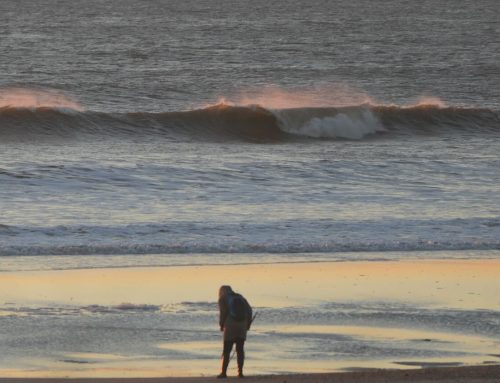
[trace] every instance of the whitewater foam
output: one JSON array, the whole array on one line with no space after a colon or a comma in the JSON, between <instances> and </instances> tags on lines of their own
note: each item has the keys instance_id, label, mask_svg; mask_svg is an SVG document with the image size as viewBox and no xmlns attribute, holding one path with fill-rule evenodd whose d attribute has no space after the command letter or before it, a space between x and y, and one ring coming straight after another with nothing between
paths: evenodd
<instances>
[{"instance_id":1,"label":"whitewater foam","mask_svg":"<svg viewBox=\"0 0 500 383\"><path fill-rule=\"evenodd\" d=\"M391 251L486 250L500 249L500 227L497 219L470 218L466 219L431 220L389 219L377 221L322 220L310 221L304 219L262 223L247 223L243 226L237 223L171 222L160 224L132 224L121 226L97 226L11 227L8 232L0 231L0 255L54 255L133 254L240 253L275 253L279 254L384 251ZM461 233L460 237L455 236L457 231Z\"/></svg>"},{"instance_id":2,"label":"whitewater foam","mask_svg":"<svg viewBox=\"0 0 500 383\"><path fill-rule=\"evenodd\" d=\"M368 135L386 131L381 123L371 110L362 107L359 109L342 111L335 114L336 110L332 110L332 116L314 116L314 111L306 109L302 110L304 115L302 116L298 113L293 113L291 116L287 115L287 111L273 111L277 117L279 126L286 132L293 134L316 138L341 138L357 140L361 139Z\"/></svg>"}]
</instances>

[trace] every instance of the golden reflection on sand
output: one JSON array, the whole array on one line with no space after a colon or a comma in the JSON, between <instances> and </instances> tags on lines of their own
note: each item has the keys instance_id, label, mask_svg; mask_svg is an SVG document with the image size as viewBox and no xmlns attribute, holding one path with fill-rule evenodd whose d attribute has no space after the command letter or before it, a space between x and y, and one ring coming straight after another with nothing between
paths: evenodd
<instances>
[{"instance_id":1,"label":"golden reflection on sand","mask_svg":"<svg viewBox=\"0 0 500 383\"><path fill-rule=\"evenodd\" d=\"M326 325L287 325L272 329L277 332L295 334L300 333L329 334L344 335L361 338L386 342L397 341L397 342L406 341L420 343L430 342L441 343L453 344L457 351L478 350L486 353L491 351L497 343L496 341L486 337L465 334L449 333L445 332L419 329L386 327L364 326L348 326ZM261 326L261 329L266 328Z\"/></svg>"},{"instance_id":2,"label":"golden reflection on sand","mask_svg":"<svg viewBox=\"0 0 500 383\"><path fill-rule=\"evenodd\" d=\"M378 262L340 262L144 268L105 269L0 273L0 304L7 306L0 314L11 315L19 305L30 304L119 305L123 303L163 305L165 311L183 301L213 301L215 312L218 286L229 283L246 295L254 306L276 307L329 302L397 302L438 307L500 310L499 290L500 260L429 260L421 261ZM293 349L293 344L284 344L280 350L255 340L248 341L247 352L252 356L248 361L252 374L279 373L283 371L301 373L338 371L344 369L367 368L412 369L423 363L457 363L482 364L486 355L491 355L496 346L496 340L477 336L407 328L325 325L287 325L256 323L251 333L265 336L267 332L334 334L348 337L374 339L382 342L400 344L407 342L423 345L427 342L446 343L446 348L468 353L465 357L449 358L437 357L421 359L417 358L385 358L364 360L354 356L331 360L298 359L286 354ZM61 354L58 359L30 359L26 361L29 368L19 369L0 369L0 377L110 377L213 376L217 371L221 345L218 337L212 342L173 342L161 341L151 346L183 353L189 356L182 360L154 359L139 355L125 356L115 354L81 353ZM230 373L235 374L233 362Z\"/></svg>"},{"instance_id":3,"label":"golden reflection on sand","mask_svg":"<svg viewBox=\"0 0 500 383\"><path fill-rule=\"evenodd\" d=\"M335 262L214 266L196 266L145 268L103 269L0 273L0 303L29 304L55 303L89 305L115 305L123 303L164 305L186 301L216 301L218 287L223 284L230 284L237 290L244 292L253 305L278 307L327 301L342 302L384 300L407 302L453 308L500 309L500 279L500 260L432 260L426 261L374 262Z\"/></svg>"},{"instance_id":4,"label":"golden reflection on sand","mask_svg":"<svg viewBox=\"0 0 500 383\"><path fill-rule=\"evenodd\" d=\"M91 360L122 360L127 358L126 356L114 354L91 353L72 353L70 354L66 354L67 359L68 358L80 359Z\"/></svg>"}]
</instances>

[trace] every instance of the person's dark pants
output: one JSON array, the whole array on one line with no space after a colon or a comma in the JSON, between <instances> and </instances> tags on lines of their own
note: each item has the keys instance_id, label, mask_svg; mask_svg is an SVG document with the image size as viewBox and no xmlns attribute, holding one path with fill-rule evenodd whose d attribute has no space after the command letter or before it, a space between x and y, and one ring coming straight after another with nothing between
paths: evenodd
<instances>
[{"instance_id":1,"label":"person's dark pants","mask_svg":"<svg viewBox=\"0 0 500 383\"><path fill-rule=\"evenodd\" d=\"M243 375L244 355L244 345L245 339L236 339L232 340L224 341L223 353L222 370L222 374L226 374L230 359L230 355L234 344L236 343L237 362L238 366L238 371L239 375Z\"/></svg>"}]
</instances>

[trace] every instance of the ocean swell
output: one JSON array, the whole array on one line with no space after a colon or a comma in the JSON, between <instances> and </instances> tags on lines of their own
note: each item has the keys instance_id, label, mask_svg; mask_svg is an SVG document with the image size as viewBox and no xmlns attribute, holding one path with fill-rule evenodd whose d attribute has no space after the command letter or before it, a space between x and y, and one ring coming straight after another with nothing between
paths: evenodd
<instances>
[{"instance_id":1,"label":"ocean swell","mask_svg":"<svg viewBox=\"0 0 500 383\"><path fill-rule=\"evenodd\" d=\"M258 106L234 106L219 104L208 108L179 112L149 113L138 112L124 113L107 113L78 110L66 107L44 107L30 108L6 107L0 108L0 142L69 139L99 139L106 137L117 139L122 138L165 139L175 141L216 141L273 142L291 141L303 138L358 140L379 135L390 136L410 135L472 133L477 134L500 134L500 113L489 109L444 107L429 105L420 105L411 107L363 105L346 107L268 109Z\"/></svg>"}]
</instances>

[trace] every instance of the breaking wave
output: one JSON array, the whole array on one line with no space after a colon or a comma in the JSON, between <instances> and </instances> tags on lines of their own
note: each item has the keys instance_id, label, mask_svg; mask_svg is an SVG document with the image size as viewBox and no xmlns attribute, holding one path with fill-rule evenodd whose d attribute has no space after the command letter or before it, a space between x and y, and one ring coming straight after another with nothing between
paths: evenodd
<instances>
[{"instance_id":1,"label":"breaking wave","mask_svg":"<svg viewBox=\"0 0 500 383\"><path fill-rule=\"evenodd\" d=\"M0 141L74 139L100 137L124 138L128 137L159 138L175 141L226 141L275 142L297 140L302 138L355 140L382 135L386 136L465 133L472 134L500 134L500 112L488 109L447 107L432 105L420 105L409 107L364 105L340 107L269 109L258 106L234 106L220 104L206 108L181 112L149 113L105 113L79 110L68 107L48 107L24 108L5 106L0 108Z\"/></svg>"},{"instance_id":2,"label":"breaking wave","mask_svg":"<svg viewBox=\"0 0 500 383\"><path fill-rule=\"evenodd\" d=\"M479 251L500 250L500 241L490 240L439 241L423 240L415 241L383 241L359 243L340 243L335 241L309 242L281 243L277 242L263 243L220 243L216 244L202 243L189 244L185 243L175 244L118 244L34 246L1 246L0 251L0 256L35 256L58 255L66 256L71 255L134 255L157 254L292 254L380 252L429 252L452 251Z\"/></svg>"},{"instance_id":3,"label":"breaking wave","mask_svg":"<svg viewBox=\"0 0 500 383\"><path fill-rule=\"evenodd\" d=\"M58 255L169 254L252 254L261 253L274 254L395 251L402 252L456 250L500 250L500 217L492 218L477 218L432 220L390 219L379 221L339 221L291 220L275 222L238 224L188 221L112 226L98 226L86 225L41 227L31 226L0 226L0 256ZM462 233L458 238L456 232Z\"/></svg>"}]
</instances>

